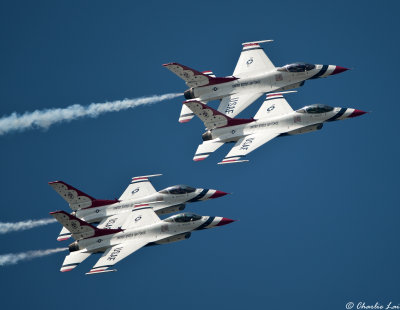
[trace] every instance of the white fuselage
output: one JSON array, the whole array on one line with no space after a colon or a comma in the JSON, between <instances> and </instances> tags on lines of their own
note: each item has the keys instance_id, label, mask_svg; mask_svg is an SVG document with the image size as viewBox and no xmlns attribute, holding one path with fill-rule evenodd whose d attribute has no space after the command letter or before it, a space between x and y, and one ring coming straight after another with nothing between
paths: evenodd
<instances>
[{"instance_id":1,"label":"white fuselage","mask_svg":"<svg viewBox=\"0 0 400 310\"><path fill-rule=\"evenodd\" d=\"M213 140L217 141L228 142L236 141L243 137L251 134L265 132L279 134L299 134L317 130L322 128L321 124L327 121L340 120L349 117L354 111L354 109L347 108L349 109L335 108L332 111L324 113L318 113L314 114L308 113L301 113L294 111L290 113L270 118L263 118L256 120L253 122L241 125L219 128L211 130ZM336 118L335 117L339 114L341 115Z\"/></svg>"},{"instance_id":2,"label":"white fuselage","mask_svg":"<svg viewBox=\"0 0 400 310\"><path fill-rule=\"evenodd\" d=\"M268 72L261 71L257 73L245 74L235 76L239 79L229 82L215 85L205 86L193 88L193 94L195 98L205 102L215 100L221 99L224 97L241 92L264 93L285 90L299 87L302 82L311 78L330 76L337 66L331 65L327 66L317 65L314 69L303 72L297 72L279 71L277 68ZM319 75L325 66L323 74Z\"/></svg>"},{"instance_id":3,"label":"white fuselage","mask_svg":"<svg viewBox=\"0 0 400 310\"><path fill-rule=\"evenodd\" d=\"M86 249L85 250L93 253L98 252L102 252L106 249L112 246L131 241L137 240L139 241L143 239L149 240L153 244L162 244L187 239L191 234L186 235L186 233L196 230L206 229L215 227L221 225L220 223L223 218L219 217L202 216L199 220L180 223L166 220L144 226L131 228L115 234L98 237L89 238L76 241L80 250Z\"/></svg>"},{"instance_id":4,"label":"white fuselage","mask_svg":"<svg viewBox=\"0 0 400 310\"><path fill-rule=\"evenodd\" d=\"M185 203L193 202L210 199L217 191L210 189L203 189L199 188L194 191L195 192L178 194L164 193L158 192L144 197L127 200L108 205L77 210L75 215L80 218L90 223L101 221L103 218L130 211L136 207L140 207L141 204L149 204L157 214L166 214L183 210L185 207Z\"/></svg>"}]
</instances>

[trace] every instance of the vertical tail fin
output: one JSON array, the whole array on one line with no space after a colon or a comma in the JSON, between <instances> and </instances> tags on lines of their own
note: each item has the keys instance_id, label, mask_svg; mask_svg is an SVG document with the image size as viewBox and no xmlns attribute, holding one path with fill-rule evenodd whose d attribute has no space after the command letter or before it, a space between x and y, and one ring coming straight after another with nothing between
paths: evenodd
<instances>
[{"instance_id":1,"label":"vertical tail fin","mask_svg":"<svg viewBox=\"0 0 400 310\"><path fill-rule=\"evenodd\" d=\"M199 87L203 86L219 84L228 82L238 79L233 77L216 77L211 71L207 71L204 73L180 64L178 63L170 63L162 65L185 81L188 87Z\"/></svg>"},{"instance_id":2,"label":"vertical tail fin","mask_svg":"<svg viewBox=\"0 0 400 310\"><path fill-rule=\"evenodd\" d=\"M93 207L97 207L112 204L118 202L118 199L113 200L104 200L96 199L90 196L68 184L62 181L56 181L52 182L49 182L49 185L68 203L71 209L75 211L80 209Z\"/></svg>"},{"instance_id":3,"label":"vertical tail fin","mask_svg":"<svg viewBox=\"0 0 400 310\"><path fill-rule=\"evenodd\" d=\"M122 229L99 229L92 225L64 211L56 211L50 213L57 221L72 233L72 237L77 240L107 235L117 233L122 231Z\"/></svg>"},{"instance_id":4,"label":"vertical tail fin","mask_svg":"<svg viewBox=\"0 0 400 310\"><path fill-rule=\"evenodd\" d=\"M202 120L204 124L207 129L212 129L231 126L234 126L242 124L249 123L255 121L252 119L235 119L231 118L224 114L212 108L197 100L189 100L182 103L185 105L195 114Z\"/></svg>"}]
</instances>

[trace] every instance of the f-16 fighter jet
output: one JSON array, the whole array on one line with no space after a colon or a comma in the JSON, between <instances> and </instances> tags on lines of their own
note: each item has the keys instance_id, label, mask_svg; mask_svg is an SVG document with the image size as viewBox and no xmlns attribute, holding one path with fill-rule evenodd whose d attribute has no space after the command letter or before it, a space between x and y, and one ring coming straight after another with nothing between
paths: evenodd
<instances>
[{"instance_id":1,"label":"f-16 fighter jet","mask_svg":"<svg viewBox=\"0 0 400 310\"><path fill-rule=\"evenodd\" d=\"M96 227L74 216L63 211L58 211L50 213L53 217L72 233L73 238L77 240L69 245L70 254L65 259L60 270L62 272L70 271L76 267L93 253L103 253L99 260L87 274L101 273L105 272L116 271L107 269L146 245L152 245L165 244L187 239L191 236L191 231L211 228L228 224L233 222L233 220L221 217L201 216L189 213L184 213L175 215L163 220L159 218L150 206L142 206L141 208L135 209L131 212L112 216L104 223Z\"/></svg>"},{"instance_id":2,"label":"f-16 fighter jet","mask_svg":"<svg viewBox=\"0 0 400 310\"><path fill-rule=\"evenodd\" d=\"M75 216L90 223L99 223L102 225L108 222L108 217L129 211L140 206L144 203L149 204L157 214L166 214L184 210L187 203L217 198L228 194L221 191L210 189L195 188L184 185L178 185L172 186L157 192L154 188L149 180L150 177L160 176L161 174L156 175L140 176L133 178L130 184L118 199L108 200L95 199L70 185L62 181L49 182L49 184L63 199L67 201ZM61 241L71 238L71 233L64 227L56 240Z\"/></svg>"},{"instance_id":3,"label":"f-16 fighter jet","mask_svg":"<svg viewBox=\"0 0 400 310\"><path fill-rule=\"evenodd\" d=\"M318 104L307 106L295 111L290 106L281 93L271 93L266 96L266 99L256 114L253 119L233 119L220 112L215 110L199 101L195 100L184 101L184 104L204 122L207 130L202 136L204 142L200 144L193 159L195 161L203 160L225 143L230 142L237 142L231 150L219 164L236 163L238 162L249 161L244 159L246 155L276 137L286 135L293 135L305 133L321 129L325 122L337 121L362 115L366 113L360 110L349 108L332 107Z\"/></svg>"},{"instance_id":4,"label":"f-16 fighter jet","mask_svg":"<svg viewBox=\"0 0 400 310\"><path fill-rule=\"evenodd\" d=\"M184 80L189 88L184 93L185 99L196 99L205 103L214 100L221 100L218 111L232 118L236 116L248 106L259 98L265 93L275 91L283 91L303 86L306 80L321 78L340 73L349 69L333 65L318 65L303 63L294 63L279 67L275 67L260 46L260 43L271 42L272 40L259 41L242 43L243 49L233 73L233 76L221 77L217 77L210 71L200 72L178 63L169 63L163 65ZM188 122L194 115L186 106L182 106L179 122Z\"/></svg>"}]
</instances>

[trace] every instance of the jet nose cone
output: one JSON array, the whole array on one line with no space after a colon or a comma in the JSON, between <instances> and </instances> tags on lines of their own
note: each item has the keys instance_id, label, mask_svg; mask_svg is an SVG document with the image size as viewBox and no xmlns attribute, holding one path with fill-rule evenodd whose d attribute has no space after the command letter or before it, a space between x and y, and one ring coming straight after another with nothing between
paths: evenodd
<instances>
[{"instance_id":1,"label":"jet nose cone","mask_svg":"<svg viewBox=\"0 0 400 310\"><path fill-rule=\"evenodd\" d=\"M360 116L367 113L367 112L360 110L355 109L348 117L350 118Z\"/></svg>"},{"instance_id":2,"label":"jet nose cone","mask_svg":"<svg viewBox=\"0 0 400 310\"><path fill-rule=\"evenodd\" d=\"M216 190L215 193L210 196L210 199L218 198L224 196L228 194L228 193L222 191Z\"/></svg>"},{"instance_id":3,"label":"jet nose cone","mask_svg":"<svg viewBox=\"0 0 400 310\"><path fill-rule=\"evenodd\" d=\"M228 218L222 218L221 221L215 226L221 226L229 224L233 222L234 222L236 221Z\"/></svg>"},{"instance_id":4,"label":"jet nose cone","mask_svg":"<svg viewBox=\"0 0 400 310\"><path fill-rule=\"evenodd\" d=\"M339 66L336 66L334 70L331 74L332 75L338 74L346 71L350 69L342 67Z\"/></svg>"}]
</instances>

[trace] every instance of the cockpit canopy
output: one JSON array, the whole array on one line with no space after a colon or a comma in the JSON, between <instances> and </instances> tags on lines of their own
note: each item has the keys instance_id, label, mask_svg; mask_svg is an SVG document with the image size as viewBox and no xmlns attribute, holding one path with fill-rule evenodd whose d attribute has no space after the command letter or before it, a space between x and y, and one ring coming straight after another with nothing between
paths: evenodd
<instances>
[{"instance_id":1,"label":"cockpit canopy","mask_svg":"<svg viewBox=\"0 0 400 310\"><path fill-rule=\"evenodd\" d=\"M164 220L164 221L171 222L183 223L196 221L201 219L203 217L201 216L196 214L190 213L182 213L170 217Z\"/></svg>"},{"instance_id":2,"label":"cockpit canopy","mask_svg":"<svg viewBox=\"0 0 400 310\"><path fill-rule=\"evenodd\" d=\"M304 72L309 71L315 68L315 64L311 64L299 62L300 63L297 63L289 64L277 69L278 71L297 72Z\"/></svg>"},{"instance_id":3,"label":"cockpit canopy","mask_svg":"<svg viewBox=\"0 0 400 310\"><path fill-rule=\"evenodd\" d=\"M166 188L160 191L160 193L165 194L171 194L175 195L191 193L195 191L196 189L186 185L177 185Z\"/></svg>"},{"instance_id":4,"label":"cockpit canopy","mask_svg":"<svg viewBox=\"0 0 400 310\"><path fill-rule=\"evenodd\" d=\"M330 112L330 111L334 110L334 108L326 105L319 104L315 104L313 105L307 106L303 108L296 111L296 112L301 113L307 113L314 114Z\"/></svg>"}]
</instances>

